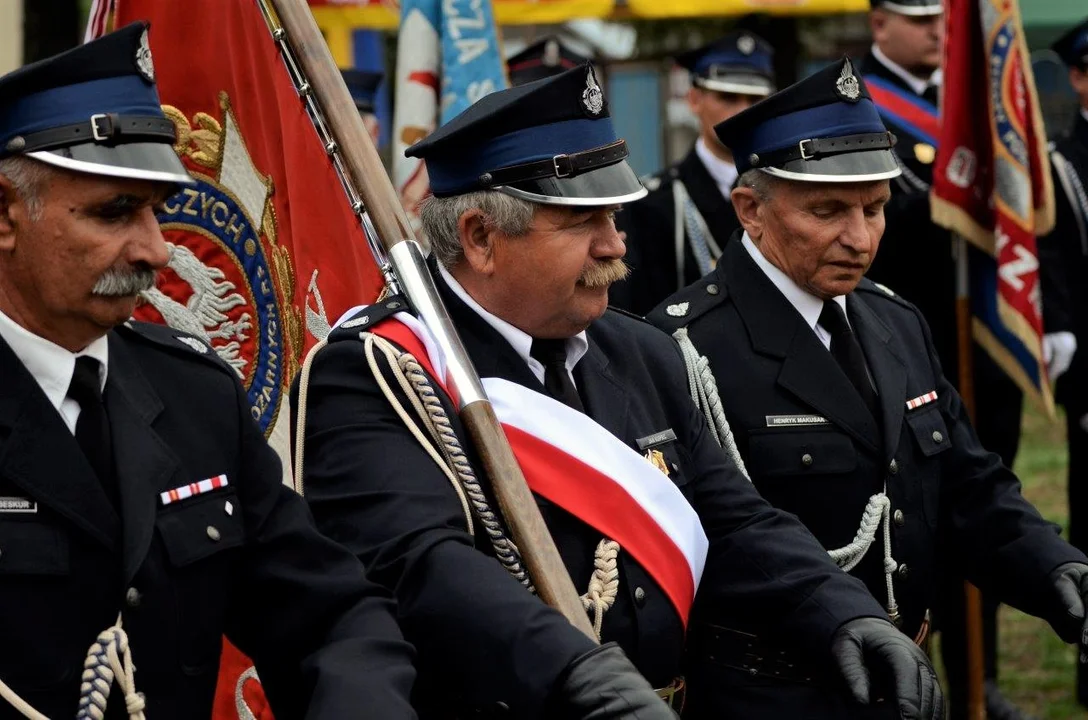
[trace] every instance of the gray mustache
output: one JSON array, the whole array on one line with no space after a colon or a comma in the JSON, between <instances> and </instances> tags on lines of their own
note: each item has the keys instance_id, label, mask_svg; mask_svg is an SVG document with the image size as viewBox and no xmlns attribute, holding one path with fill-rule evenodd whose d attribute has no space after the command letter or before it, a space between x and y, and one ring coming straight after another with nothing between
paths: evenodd
<instances>
[{"instance_id":1,"label":"gray mustache","mask_svg":"<svg viewBox=\"0 0 1088 720\"><path fill-rule=\"evenodd\" d=\"M112 268L108 270L101 276L92 289L92 295L104 297L124 297L137 295L147 291L154 287L158 272L150 268L133 267L128 269Z\"/></svg>"}]
</instances>

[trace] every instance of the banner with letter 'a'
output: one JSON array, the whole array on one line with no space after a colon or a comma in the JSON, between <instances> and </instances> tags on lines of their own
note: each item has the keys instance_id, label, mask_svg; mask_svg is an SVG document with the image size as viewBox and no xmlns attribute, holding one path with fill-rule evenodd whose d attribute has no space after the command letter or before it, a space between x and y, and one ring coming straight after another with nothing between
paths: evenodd
<instances>
[{"instance_id":1,"label":"banner with letter 'a'","mask_svg":"<svg viewBox=\"0 0 1088 720\"><path fill-rule=\"evenodd\" d=\"M1042 351L1042 306L1036 236L1047 233L1054 223L1054 203L1046 139L1017 0L945 0L946 32L943 59L944 82L938 146L931 197L933 221L963 236L983 252L972 254L969 271L973 337L1025 391L1038 399L1049 413L1054 409Z\"/></svg>"},{"instance_id":2,"label":"banner with letter 'a'","mask_svg":"<svg viewBox=\"0 0 1088 720\"><path fill-rule=\"evenodd\" d=\"M252 415L290 469L288 389L305 351L328 333L330 322L351 306L376 299L382 283L361 228L272 39L257 0L114 0L101 0L92 9L91 35L106 30L111 9L115 28L141 19L151 22L150 42L161 102L178 129L175 149L199 184L169 198L159 219L173 256L136 315L141 319L162 322L200 338L234 368L248 393ZM242 720L271 717L250 661L226 644L214 720Z\"/></svg>"}]
</instances>

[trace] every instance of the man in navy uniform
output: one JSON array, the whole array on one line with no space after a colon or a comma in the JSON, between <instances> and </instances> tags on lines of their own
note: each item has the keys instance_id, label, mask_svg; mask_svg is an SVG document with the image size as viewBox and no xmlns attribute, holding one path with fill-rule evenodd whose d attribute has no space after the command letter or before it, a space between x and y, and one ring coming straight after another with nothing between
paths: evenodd
<instances>
[{"instance_id":1,"label":"man in navy uniform","mask_svg":"<svg viewBox=\"0 0 1088 720\"><path fill-rule=\"evenodd\" d=\"M380 127L376 112L376 99L379 86L383 78L383 73L364 70L352 69L340 70L345 83L375 147L379 145Z\"/></svg>"},{"instance_id":2,"label":"man in navy uniform","mask_svg":"<svg viewBox=\"0 0 1088 720\"><path fill-rule=\"evenodd\" d=\"M415 718L409 699L413 678L411 647L402 639L388 594L366 580L358 559L318 533L302 500L282 485L281 463L252 419L250 404L233 370L200 340L163 326L128 321L140 292L149 289L169 258L154 208L191 179L174 152L175 128L160 108L145 24L134 24L91 43L0 77L0 600L0 626L6 650L0 658L0 680L47 717L100 717L86 702L112 717L192 718L210 717L224 634L254 660L277 718L346 717ZM105 667L104 648L84 665L88 650L107 629L121 656L139 670L102 701L119 666ZM0 718L23 716L4 702Z\"/></svg>"},{"instance_id":3,"label":"man in navy uniform","mask_svg":"<svg viewBox=\"0 0 1088 720\"><path fill-rule=\"evenodd\" d=\"M929 195L939 129L938 103L942 80L940 69L944 20L941 0L873 0L870 21L874 42L859 67L886 126L899 138L895 150L903 173L891 181L892 198L885 210L887 225L881 250L867 274L872 280L885 284L917 306L929 324L941 364L954 386L958 384L959 350L955 308L956 266L952 234L930 220ZM1013 465L1020 439L1023 394L1016 384L980 345L972 343L972 368L975 387L986 390L975 394L977 432L984 447L998 454L1008 468ZM956 572L939 579L938 625L942 633L942 650L948 671L953 720L965 715L966 647L963 589ZM1044 352L1051 379L1061 374L1071 361L1075 343L1066 319L1067 303L1060 259L1050 244L1039 248L1045 329ZM1013 720L1021 715L1001 694L997 687L997 602L990 596L983 596L984 653L988 712L996 720ZM971 255L981 251L970 247Z\"/></svg>"},{"instance_id":4,"label":"man in navy uniform","mask_svg":"<svg viewBox=\"0 0 1088 720\"><path fill-rule=\"evenodd\" d=\"M1071 543L1083 550L1088 550L1088 406L1088 277L1088 138L1088 18L1065 33L1052 47L1068 66L1070 83L1079 100L1080 108L1067 135L1057 142L1051 156L1057 209L1055 229L1047 236L1039 239L1039 246L1057 245L1064 260L1062 266L1068 276L1062 286L1068 288L1070 314L1065 323L1075 331L1078 348L1069 370L1058 379L1057 398L1066 410L1069 463L1068 486ZM1088 676L1082 663L1078 663L1077 697L1081 704L1088 706Z\"/></svg>"},{"instance_id":5,"label":"man in navy uniform","mask_svg":"<svg viewBox=\"0 0 1088 720\"><path fill-rule=\"evenodd\" d=\"M557 75L587 62L591 59L571 50L557 35L548 35L508 58L506 62L508 75L511 86L517 86Z\"/></svg>"},{"instance_id":6,"label":"man in navy uniform","mask_svg":"<svg viewBox=\"0 0 1088 720\"><path fill-rule=\"evenodd\" d=\"M758 491L777 508L796 514L842 567L861 580L894 617L903 635L924 642L937 559L1000 600L1048 620L1065 641L1088 643L1082 632L1088 563L1021 495L1018 480L997 456L982 448L953 386L946 380L925 318L911 302L862 277L880 246L891 182L902 172L892 149L896 144L851 62L845 58L718 126L719 137L733 149L741 174L732 199L745 231L730 243L716 270L666 301L649 315L650 321L675 335L695 369L704 355L717 386L703 385L703 397L720 397L720 419L712 401L705 403L720 433L723 444L735 444ZM828 691L795 680L752 683L748 695L792 698L799 717L854 717L823 696ZM744 651L739 638L759 637L763 653L793 653L792 647L761 642L770 628L756 623L723 630L726 640L707 647L718 663L736 666Z\"/></svg>"},{"instance_id":7,"label":"man in navy uniform","mask_svg":"<svg viewBox=\"0 0 1088 720\"><path fill-rule=\"evenodd\" d=\"M635 457L630 471L647 473L656 500L607 502L597 491L601 480L565 464L554 480L562 490L538 495L538 504L576 587L590 586L583 600L605 645L600 648L538 600L493 555L482 512L459 500L460 479L444 473L389 404L411 407L386 364L371 365L372 343L408 304L401 296L356 312L341 324L313 362L306 396L292 406L305 409L305 493L321 529L363 557L374 577L395 591L405 634L419 650L421 717L505 706L516 717L661 717L664 709L649 688L659 688L678 711L687 615L689 643L716 633L713 625L758 619L798 645L824 683L848 686L860 701L883 696L907 718L941 718L940 691L924 654L897 631L861 583L841 572L793 517L770 507L711 438L688 393L683 364L672 340L640 319L607 309L607 286L624 275L622 242L612 220L614 208L646 193L628 164L626 144L615 135L601 90L589 65L546 80L489 95L408 151L425 159L435 196L421 212L435 259L434 283L485 386L512 387L533 409L559 419L546 424L550 432L570 426L586 454L606 445L620 458ZM695 564L705 563L697 594L669 595L670 577L687 566L653 561L668 549L640 518L662 510L669 497L679 501L666 515L680 536L709 538ZM732 691L717 667L689 665L686 718L786 717L773 697L753 713L728 714ZM794 673L779 657L751 657L752 673ZM461 444L469 445L453 406L443 394L443 407ZM592 699L627 708L628 715L593 709ZM611 557L600 552L608 537L617 544ZM472 447L465 447L471 466L480 472ZM596 467L603 474L618 469L609 461ZM555 453L543 462L565 462Z\"/></svg>"},{"instance_id":8,"label":"man in navy uniform","mask_svg":"<svg viewBox=\"0 0 1088 720\"><path fill-rule=\"evenodd\" d=\"M688 104L699 124L700 136L683 161L645 180L649 193L645 199L628 205L617 218L617 226L627 233L627 262L632 270L630 277L613 285L609 299L614 306L643 315L669 295L711 271L733 232L740 227L728 196L738 175L732 154L714 135L714 127L774 91L773 50L768 43L749 31L733 32L704 47L677 56L676 61L690 72L692 86L688 94Z\"/></svg>"}]
</instances>

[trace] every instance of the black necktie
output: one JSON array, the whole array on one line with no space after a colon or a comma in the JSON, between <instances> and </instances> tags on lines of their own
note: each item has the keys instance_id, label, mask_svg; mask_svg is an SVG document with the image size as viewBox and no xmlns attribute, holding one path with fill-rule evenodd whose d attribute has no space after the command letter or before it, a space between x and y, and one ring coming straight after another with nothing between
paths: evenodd
<instances>
[{"instance_id":1,"label":"black necktie","mask_svg":"<svg viewBox=\"0 0 1088 720\"><path fill-rule=\"evenodd\" d=\"M114 467L109 422L102 396L99 361L89 356L81 356L76 359L75 370L67 396L79 404L80 412L77 419L75 437L111 500L117 508L118 496Z\"/></svg>"},{"instance_id":2,"label":"black necktie","mask_svg":"<svg viewBox=\"0 0 1088 720\"><path fill-rule=\"evenodd\" d=\"M546 389L551 396L574 409L584 413L584 408L577 390L566 368L566 362L567 356L565 339L534 339L529 354L543 365L545 372L544 384Z\"/></svg>"},{"instance_id":3,"label":"black necktie","mask_svg":"<svg viewBox=\"0 0 1088 720\"><path fill-rule=\"evenodd\" d=\"M830 352L851 383L856 389L874 417L878 422L881 417L877 395L869 378L862 348L848 323L844 309L835 300L826 300L818 322L831 335Z\"/></svg>"}]
</instances>

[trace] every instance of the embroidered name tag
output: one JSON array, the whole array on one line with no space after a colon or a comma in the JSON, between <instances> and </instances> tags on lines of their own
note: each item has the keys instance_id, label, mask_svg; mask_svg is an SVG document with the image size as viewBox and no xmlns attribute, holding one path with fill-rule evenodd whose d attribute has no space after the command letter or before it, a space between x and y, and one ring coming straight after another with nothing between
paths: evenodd
<instances>
[{"instance_id":1,"label":"embroidered name tag","mask_svg":"<svg viewBox=\"0 0 1088 720\"><path fill-rule=\"evenodd\" d=\"M26 513L30 514L37 513L38 509L37 502L27 498L13 497L0 497L0 513Z\"/></svg>"},{"instance_id":2,"label":"embroidered name tag","mask_svg":"<svg viewBox=\"0 0 1088 720\"><path fill-rule=\"evenodd\" d=\"M168 491L160 493L160 500L164 506L176 502L217 489L228 486L228 478L224 473L215 477L188 484Z\"/></svg>"},{"instance_id":3,"label":"embroidered name tag","mask_svg":"<svg viewBox=\"0 0 1088 720\"><path fill-rule=\"evenodd\" d=\"M825 417L812 414L802 414L798 415L770 415L766 416L766 427L788 427L823 425L830 423Z\"/></svg>"},{"instance_id":4,"label":"embroidered name tag","mask_svg":"<svg viewBox=\"0 0 1088 720\"><path fill-rule=\"evenodd\" d=\"M906 410L912 410L935 401L938 396L935 390L906 401Z\"/></svg>"},{"instance_id":5,"label":"embroidered name tag","mask_svg":"<svg viewBox=\"0 0 1088 720\"><path fill-rule=\"evenodd\" d=\"M670 442L675 441L677 437L674 431L670 428L636 440L636 442L640 450L646 450L650 448Z\"/></svg>"}]
</instances>

